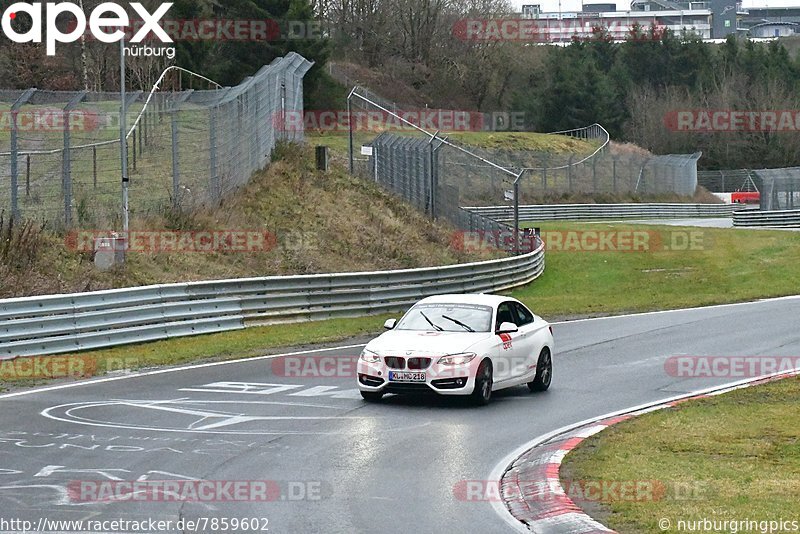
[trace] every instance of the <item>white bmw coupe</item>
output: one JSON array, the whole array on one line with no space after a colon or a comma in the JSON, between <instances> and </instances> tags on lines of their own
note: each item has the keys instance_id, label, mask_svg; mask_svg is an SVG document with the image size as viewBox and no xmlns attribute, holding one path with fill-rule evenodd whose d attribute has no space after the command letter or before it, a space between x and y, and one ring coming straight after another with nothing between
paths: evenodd
<instances>
[{"instance_id":1,"label":"white bmw coupe","mask_svg":"<svg viewBox=\"0 0 800 534\"><path fill-rule=\"evenodd\" d=\"M493 391L525 384L533 391L544 391L549 388L552 377L552 358L554 343L551 326L516 299L495 295L453 295L430 296L420 301L407 311L399 321L391 319L384 324L387 331L366 345L358 360L357 381L362 397L367 401L379 401L385 393L409 394L434 392L441 395L469 395L478 404L488 404Z\"/></svg>"}]
</instances>

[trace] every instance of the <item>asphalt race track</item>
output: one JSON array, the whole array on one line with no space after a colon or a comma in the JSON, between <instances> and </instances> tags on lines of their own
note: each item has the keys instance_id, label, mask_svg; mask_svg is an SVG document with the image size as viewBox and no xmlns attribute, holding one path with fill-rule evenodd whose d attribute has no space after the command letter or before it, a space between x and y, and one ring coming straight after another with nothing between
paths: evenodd
<instances>
[{"instance_id":1,"label":"asphalt race track","mask_svg":"<svg viewBox=\"0 0 800 534\"><path fill-rule=\"evenodd\" d=\"M555 325L554 386L545 394L531 394L525 386L497 394L490 406L476 409L461 401L388 397L379 406L363 403L351 377L285 377L286 363L279 357L208 366L18 395L0 395L0 517L24 519L93 519L268 518L269 533L328 532L511 532L489 502L464 501L453 494L460 480L485 480L498 462L511 451L535 437L568 424L621 409L736 380L732 378L676 378L665 372L664 361L674 355L800 355L800 296L745 304L560 323ZM272 502L86 502L72 498L66 488L78 481L196 479L223 481L271 480L281 489ZM358 356L360 346L316 353L320 356Z\"/></svg>"}]
</instances>

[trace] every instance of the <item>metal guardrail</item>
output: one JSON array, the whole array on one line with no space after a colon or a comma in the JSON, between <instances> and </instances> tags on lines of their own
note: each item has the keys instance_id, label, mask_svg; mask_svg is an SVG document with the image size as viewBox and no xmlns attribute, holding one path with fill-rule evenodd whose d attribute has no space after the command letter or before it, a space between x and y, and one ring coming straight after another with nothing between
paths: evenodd
<instances>
[{"instance_id":1,"label":"metal guardrail","mask_svg":"<svg viewBox=\"0 0 800 534\"><path fill-rule=\"evenodd\" d=\"M800 209L794 210L764 211L754 210L741 211L733 213L733 225L737 227L800 227Z\"/></svg>"},{"instance_id":2,"label":"metal guardrail","mask_svg":"<svg viewBox=\"0 0 800 534\"><path fill-rule=\"evenodd\" d=\"M552 205L528 205L519 207L520 217L520 222L533 222L551 220L600 219L640 218L673 218L696 217L730 217L740 206L729 204L644 203L640 204L632 203L628 204L574 204ZM514 215L512 206L490 206L488 207L465 207L464 210L476 213L495 220L512 220Z\"/></svg>"},{"instance_id":3,"label":"metal guardrail","mask_svg":"<svg viewBox=\"0 0 800 534\"><path fill-rule=\"evenodd\" d=\"M530 283L543 272L545 264L544 247L540 242L538 248L528 254L495 260L430 268L374 272L285 276L161 285L75 294L0 300L0 359L70 352L193 335L241 329L250 324L306 321L399 311L426 296L445 293L494 292Z\"/></svg>"}]
</instances>

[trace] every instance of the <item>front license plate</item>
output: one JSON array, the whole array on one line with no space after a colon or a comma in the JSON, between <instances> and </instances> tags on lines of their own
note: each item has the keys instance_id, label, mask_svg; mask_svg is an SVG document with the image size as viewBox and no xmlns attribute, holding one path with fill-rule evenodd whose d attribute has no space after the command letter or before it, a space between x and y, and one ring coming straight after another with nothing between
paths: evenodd
<instances>
[{"instance_id":1,"label":"front license plate","mask_svg":"<svg viewBox=\"0 0 800 534\"><path fill-rule=\"evenodd\" d=\"M398 382L426 382L426 373L420 372L405 372L389 371L389 381Z\"/></svg>"}]
</instances>

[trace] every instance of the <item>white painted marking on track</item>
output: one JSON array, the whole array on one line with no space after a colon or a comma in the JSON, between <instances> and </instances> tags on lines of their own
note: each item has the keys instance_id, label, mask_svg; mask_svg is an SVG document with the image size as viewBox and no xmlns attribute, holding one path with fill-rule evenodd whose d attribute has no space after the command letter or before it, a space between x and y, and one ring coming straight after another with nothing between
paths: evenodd
<instances>
[{"instance_id":1,"label":"white painted marking on track","mask_svg":"<svg viewBox=\"0 0 800 534\"><path fill-rule=\"evenodd\" d=\"M248 358L244 358L199 364L192 364L171 368L137 372L132 373L121 376L105 377L101 378L56 385L9 393L0 395L0 400L41 393L94 385L98 384L177 372L228 365L266 360L289 356L348 349L364 347L366 344L355 344L342 346L292 352Z\"/></svg>"}]
</instances>

